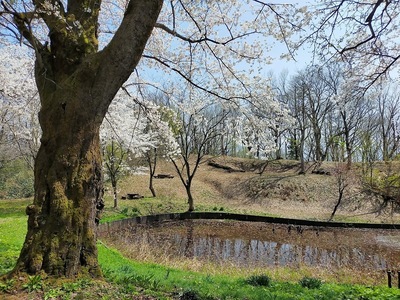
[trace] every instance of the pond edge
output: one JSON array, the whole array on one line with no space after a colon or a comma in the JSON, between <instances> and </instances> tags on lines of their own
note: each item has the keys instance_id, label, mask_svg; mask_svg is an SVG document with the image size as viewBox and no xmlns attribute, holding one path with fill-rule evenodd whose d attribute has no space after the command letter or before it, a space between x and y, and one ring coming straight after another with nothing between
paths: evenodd
<instances>
[{"instance_id":1,"label":"pond edge","mask_svg":"<svg viewBox=\"0 0 400 300\"><path fill-rule=\"evenodd\" d=\"M196 219L217 220L229 220L255 222L259 222L300 226L330 227L341 228L375 229L387 229L400 230L400 224L374 223L356 223L338 222L318 221L298 219L263 216L262 216L220 212L186 212L182 213L171 213L141 216L99 224L98 233L100 236L109 234L136 224L149 224L157 222L173 220L192 220Z\"/></svg>"}]
</instances>

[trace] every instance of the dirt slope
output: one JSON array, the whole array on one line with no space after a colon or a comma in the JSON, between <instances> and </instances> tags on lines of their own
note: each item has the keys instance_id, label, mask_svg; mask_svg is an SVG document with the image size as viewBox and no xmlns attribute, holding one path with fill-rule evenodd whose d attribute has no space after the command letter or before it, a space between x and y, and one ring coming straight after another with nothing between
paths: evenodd
<instances>
[{"instance_id":1,"label":"dirt slope","mask_svg":"<svg viewBox=\"0 0 400 300\"><path fill-rule=\"evenodd\" d=\"M334 163L324 163L320 166L309 163L305 174L299 175L300 166L298 162L285 160L271 161L265 166L266 161L225 157L208 157L203 160L195 177L193 185L193 193L196 203L202 207L222 207L226 210L245 213L264 214L285 217L327 220L331 213L338 199L338 165ZM359 166L355 165L351 172L346 174L344 181L346 185L342 202L336 214L335 220L400 223L400 212L394 212L389 208L378 210L380 199L364 193L361 187ZM159 196L169 199L186 199L185 190L171 163L163 162L158 165L157 173L168 173L174 175L173 179L155 181L155 187ZM135 176L135 189L144 195L148 195L148 176ZM318 169L320 174L315 174ZM385 167L377 165L382 169Z\"/></svg>"}]
</instances>

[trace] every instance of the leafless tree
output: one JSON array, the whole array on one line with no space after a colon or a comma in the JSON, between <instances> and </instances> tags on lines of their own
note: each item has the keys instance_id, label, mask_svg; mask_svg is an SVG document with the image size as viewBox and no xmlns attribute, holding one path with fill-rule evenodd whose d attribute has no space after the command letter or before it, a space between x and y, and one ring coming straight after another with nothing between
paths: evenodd
<instances>
[{"instance_id":1,"label":"leafless tree","mask_svg":"<svg viewBox=\"0 0 400 300\"><path fill-rule=\"evenodd\" d=\"M299 44L311 42L315 48L315 55L319 57L324 61L328 60L335 61L340 60L345 62L347 74L357 78L360 85L364 90L369 88L380 79L387 77L392 70L396 67L400 58L398 34L400 3L396 1L375 0L362 2L354 0L328 0L317 4L313 9L308 33L304 37Z\"/></svg>"}]
</instances>

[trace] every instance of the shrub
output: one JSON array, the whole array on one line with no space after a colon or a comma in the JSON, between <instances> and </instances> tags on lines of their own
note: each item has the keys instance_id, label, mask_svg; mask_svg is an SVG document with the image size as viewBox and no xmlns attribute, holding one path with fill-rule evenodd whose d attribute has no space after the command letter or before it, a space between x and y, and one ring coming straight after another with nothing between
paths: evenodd
<instances>
[{"instance_id":1,"label":"shrub","mask_svg":"<svg viewBox=\"0 0 400 300\"><path fill-rule=\"evenodd\" d=\"M246 283L251 285L254 286L262 286L269 287L271 284L271 280L269 276L265 275L253 275L246 279Z\"/></svg>"},{"instance_id":2,"label":"shrub","mask_svg":"<svg viewBox=\"0 0 400 300\"><path fill-rule=\"evenodd\" d=\"M299 282L299 283L303 288L316 289L320 288L322 284L322 281L316 278L310 277L303 277Z\"/></svg>"}]
</instances>

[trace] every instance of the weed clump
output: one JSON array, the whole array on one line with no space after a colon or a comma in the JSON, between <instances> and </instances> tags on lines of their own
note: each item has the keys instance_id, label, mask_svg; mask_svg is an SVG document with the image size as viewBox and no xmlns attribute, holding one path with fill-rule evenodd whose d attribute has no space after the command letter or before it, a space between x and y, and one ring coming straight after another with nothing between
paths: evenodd
<instances>
[{"instance_id":1,"label":"weed clump","mask_svg":"<svg viewBox=\"0 0 400 300\"><path fill-rule=\"evenodd\" d=\"M319 279L311 277L303 277L299 282L299 283L303 288L316 289L320 288L322 284L322 281Z\"/></svg>"},{"instance_id":2,"label":"weed clump","mask_svg":"<svg viewBox=\"0 0 400 300\"><path fill-rule=\"evenodd\" d=\"M269 287L271 284L271 280L269 276L265 275L253 275L251 276L245 280L246 283L253 286L260 286Z\"/></svg>"}]
</instances>

